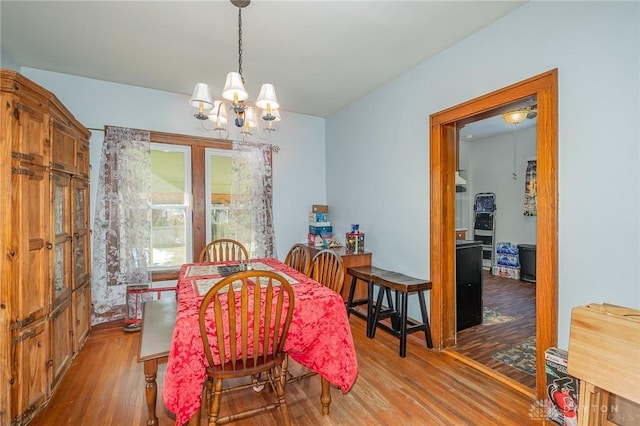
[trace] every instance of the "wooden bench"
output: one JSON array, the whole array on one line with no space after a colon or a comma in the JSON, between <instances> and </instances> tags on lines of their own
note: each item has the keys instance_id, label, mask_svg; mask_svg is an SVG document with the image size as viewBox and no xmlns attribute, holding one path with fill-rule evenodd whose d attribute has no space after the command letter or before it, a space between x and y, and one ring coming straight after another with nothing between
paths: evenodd
<instances>
[{"instance_id":1,"label":"wooden bench","mask_svg":"<svg viewBox=\"0 0 640 426\"><path fill-rule=\"evenodd\" d=\"M169 298L143 302L142 321L139 343L139 351L138 362L143 362L146 385L145 389L148 415L147 425L158 425L158 420L156 413L157 391L157 372L159 363L167 363L176 318L177 304L175 298Z\"/></svg>"},{"instance_id":2,"label":"wooden bench","mask_svg":"<svg viewBox=\"0 0 640 426\"><path fill-rule=\"evenodd\" d=\"M400 343L399 353L400 357L406 357L406 338L407 334L421 331L425 332L426 343L428 348L432 348L433 346L424 293L432 288L432 283L428 280L419 279L407 276L403 274L374 267L360 267L350 268L349 273L353 276L352 289L355 285L355 282L360 279L368 283L367 312L367 336L373 338L378 327L399 337ZM421 310L422 322L418 322L408 317L408 295L417 294ZM347 311L361 316L362 314L353 308L363 301L353 301L351 296L347 302ZM373 285L381 286L375 303L373 303ZM380 321L386 318L390 318L391 326ZM391 293L392 289L395 293L395 308ZM386 309L383 305L385 295L387 300Z\"/></svg>"},{"instance_id":3,"label":"wooden bench","mask_svg":"<svg viewBox=\"0 0 640 426\"><path fill-rule=\"evenodd\" d=\"M352 276L352 279L346 303L347 315L353 314L363 319L367 322L366 333L366 337L371 337L371 328L374 302L373 301L373 277L376 273L381 274L386 271L370 265L363 266L351 267L347 268L347 273ZM358 279L367 284L366 294L368 297L354 300ZM356 307L367 304L366 312L364 313ZM386 288L384 289L390 293L390 289ZM387 296L390 298L390 294Z\"/></svg>"}]
</instances>

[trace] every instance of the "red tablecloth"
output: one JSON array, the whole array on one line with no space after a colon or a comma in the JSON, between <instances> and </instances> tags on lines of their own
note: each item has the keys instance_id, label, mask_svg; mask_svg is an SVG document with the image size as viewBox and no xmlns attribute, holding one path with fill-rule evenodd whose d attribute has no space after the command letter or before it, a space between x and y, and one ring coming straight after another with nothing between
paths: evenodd
<instances>
[{"instance_id":1,"label":"red tablecloth","mask_svg":"<svg viewBox=\"0 0 640 426\"><path fill-rule=\"evenodd\" d=\"M295 296L295 307L293 317L285 347L286 351L293 360L317 372L330 382L338 386L346 393L351 387L357 376L357 362L354 344L344 303L340 295L314 281L276 259L258 259L253 262L260 262L285 273L299 282L293 285ZM182 266L177 285L178 301L177 317L163 385L163 400L166 407L176 415L176 424L181 425L189 420L200 408L202 389L205 377L206 359L200 335L198 320L198 309L202 298L194 290L194 281L213 276L185 276L190 266L206 264L187 264Z\"/></svg>"}]
</instances>

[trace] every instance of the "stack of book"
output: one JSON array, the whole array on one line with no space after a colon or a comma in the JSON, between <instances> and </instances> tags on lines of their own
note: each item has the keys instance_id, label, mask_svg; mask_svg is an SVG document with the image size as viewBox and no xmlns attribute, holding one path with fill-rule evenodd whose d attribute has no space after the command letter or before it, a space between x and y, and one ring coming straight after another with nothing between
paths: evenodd
<instances>
[{"instance_id":1,"label":"stack of book","mask_svg":"<svg viewBox=\"0 0 640 426\"><path fill-rule=\"evenodd\" d=\"M314 246L327 246L327 242L333 239L333 228L328 218L328 205L313 205L312 210L309 214L308 244Z\"/></svg>"}]
</instances>

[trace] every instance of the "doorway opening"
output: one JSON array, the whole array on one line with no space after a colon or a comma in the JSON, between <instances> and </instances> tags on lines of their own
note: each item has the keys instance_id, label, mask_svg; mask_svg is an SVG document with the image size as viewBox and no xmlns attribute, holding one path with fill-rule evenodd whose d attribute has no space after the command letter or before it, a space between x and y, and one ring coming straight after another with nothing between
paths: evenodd
<instances>
[{"instance_id":1,"label":"doorway opening","mask_svg":"<svg viewBox=\"0 0 640 426\"><path fill-rule=\"evenodd\" d=\"M432 115L430 119L430 186L431 226L430 243L430 268L433 287L431 294L431 323L434 346L451 354L507 384L528 393L536 393L538 398L543 398L545 385L544 362L544 350L557 344L557 278L558 274L557 257L557 197L557 70L555 69ZM537 227L536 231L537 251L536 274L536 390L522 385L455 352L456 338L456 303L455 284L456 274L455 253L456 241L455 218L455 185L457 165L457 140L460 126L509 111L515 103L536 98L537 108L536 141L537 173Z\"/></svg>"},{"instance_id":2,"label":"doorway opening","mask_svg":"<svg viewBox=\"0 0 640 426\"><path fill-rule=\"evenodd\" d=\"M456 181L455 229L456 235L456 344L453 350L532 389L536 387L535 379L536 333L535 266L531 268L527 247L536 247L536 137L537 107L535 97L512 104L509 109L520 113L500 114L458 127L456 170L463 179Z\"/></svg>"}]
</instances>

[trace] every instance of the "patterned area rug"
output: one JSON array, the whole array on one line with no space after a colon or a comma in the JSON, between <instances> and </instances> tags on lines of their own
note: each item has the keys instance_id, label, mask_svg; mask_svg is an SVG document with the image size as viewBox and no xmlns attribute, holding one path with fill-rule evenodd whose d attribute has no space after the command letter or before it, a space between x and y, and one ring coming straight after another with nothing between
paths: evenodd
<instances>
[{"instance_id":1,"label":"patterned area rug","mask_svg":"<svg viewBox=\"0 0 640 426\"><path fill-rule=\"evenodd\" d=\"M535 336L531 336L524 341L510 348L499 351L493 354L492 358L511 366L529 375L535 376L536 372L536 343Z\"/></svg>"},{"instance_id":2,"label":"patterned area rug","mask_svg":"<svg viewBox=\"0 0 640 426\"><path fill-rule=\"evenodd\" d=\"M514 320L515 317L504 315L488 307L484 307L483 312L483 320L482 325L490 325L502 323Z\"/></svg>"}]
</instances>

